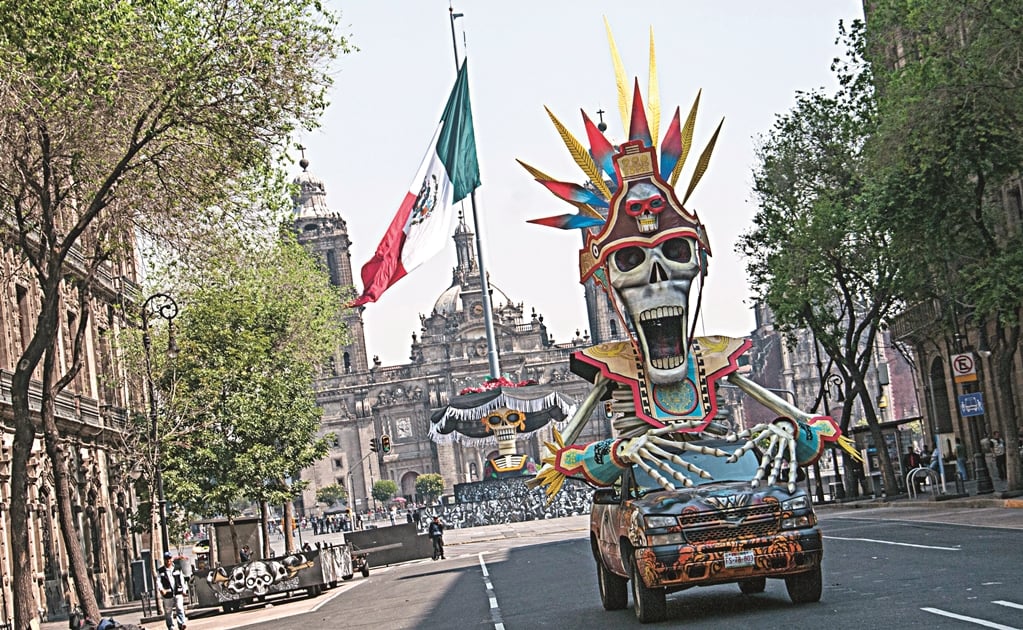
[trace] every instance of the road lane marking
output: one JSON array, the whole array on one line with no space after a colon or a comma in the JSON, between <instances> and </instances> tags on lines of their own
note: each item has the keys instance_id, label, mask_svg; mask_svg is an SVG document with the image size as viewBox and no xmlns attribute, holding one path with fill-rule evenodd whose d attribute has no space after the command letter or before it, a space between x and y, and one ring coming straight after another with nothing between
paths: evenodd
<instances>
[{"instance_id":1,"label":"road lane marking","mask_svg":"<svg viewBox=\"0 0 1023 630\"><path fill-rule=\"evenodd\" d=\"M991 602L994 604L1012 608L1019 609L1023 610L1023 604L1015 603L1002 600L998 600Z\"/></svg>"},{"instance_id":2,"label":"road lane marking","mask_svg":"<svg viewBox=\"0 0 1023 630\"><path fill-rule=\"evenodd\" d=\"M920 609L926 612L955 619L998 630L1021 630L1013 626L1008 626L972 617L957 614L939 609L926 607Z\"/></svg>"},{"instance_id":3,"label":"road lane marking","mask_svg":"<svg viewBox=\"0 0 1023 630\"><path fill-rule=\"evenodd\" d=\"M917 548L950 551L961 551L960 547L948 547L925 545L881 540L864 538L840 537L839 536L824 536L825 539L866 542L899 546L904 546Z\"/></svg>"},{"instance_id":4,"label":"road lane marking","mask_svg":"<svg viewBox=\"0 0 1023 630\"><path fill-rule=\"evenodd\" d=\"M489 572L484 559L484 554L482 551L478 556L486 588L489 593L489 600L491 612L491 616L494 623L495 630L504 630L504 626L494 588L489 576Z\"/></svg>"}]
</instances>

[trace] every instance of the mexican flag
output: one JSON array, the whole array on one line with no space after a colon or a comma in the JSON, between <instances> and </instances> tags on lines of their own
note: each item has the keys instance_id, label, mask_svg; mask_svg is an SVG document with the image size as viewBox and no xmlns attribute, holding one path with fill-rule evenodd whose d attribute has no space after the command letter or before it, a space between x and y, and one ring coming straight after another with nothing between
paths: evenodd
<instances>
[{"instance_id":1,"label":"mexican flag","mask_svg":"<svg viewBox=\"0 0 1023 630\"><path fill-rule=\"evenodd\" d=\"M463 62L428 151L398 210L371 260L363 266L361 273L364 290L361 296L348 305L355 306L378 300L384 291L405 275L442 250L450 237L456 215L454 205L480 185L479 173L467 80L467 62Z\"/></svg>"}]
</instances>

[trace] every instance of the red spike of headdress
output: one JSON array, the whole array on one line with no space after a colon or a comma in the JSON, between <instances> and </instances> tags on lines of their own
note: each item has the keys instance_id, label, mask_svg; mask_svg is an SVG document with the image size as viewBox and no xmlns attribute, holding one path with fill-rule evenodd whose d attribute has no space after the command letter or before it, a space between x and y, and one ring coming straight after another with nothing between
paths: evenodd
<instances>
[{"instance_id":1,"label":"red spike of headdress","mask_svg":"<svg viewBox=\"0 0 1023 630\"><path fill-rule=\"evenodd\" d=\"M635 82L632 113L630 123L629 137L630 141L635 140L642 140L644 147L653 147L650 130L648 124L645 108L643 102L637 77Z\"/></svg>"}]
</instances>

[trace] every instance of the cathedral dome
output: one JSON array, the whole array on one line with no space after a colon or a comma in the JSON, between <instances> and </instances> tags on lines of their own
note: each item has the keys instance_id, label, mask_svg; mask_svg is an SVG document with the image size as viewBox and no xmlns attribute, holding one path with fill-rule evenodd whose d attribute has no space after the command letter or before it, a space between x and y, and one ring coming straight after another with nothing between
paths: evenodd
<instances>
[{"instance_id":1,"label":"cathedral dome","mask_svg":"<svg viewBox=\"0 0 1023 630\"><path fill-rule=\"evenodd\" d=\"M433 311L438 314L449 315L465 310L466 306L461 298L463 287L458 282L444 291L439 297L435 303ZM511 301L505 293L493 284L490 284L492 303L495 307L502 304L511 304Z\"/></svg>"},{"instance_id":2,"label":"cathedral dome","mask_svg":"<svg viewBox=\"0 0 1023 630\"><path fill-rule=\"evenodd\" d=\"M329 216L329 209L326 202L325 186L323 181L317 177L307 172L308 160L303 158L300 163L304 171L294 178L293 183L297 189L292 198L294 203L293 214L294 219L312 218Z\"/></svg>"}]
</instances>

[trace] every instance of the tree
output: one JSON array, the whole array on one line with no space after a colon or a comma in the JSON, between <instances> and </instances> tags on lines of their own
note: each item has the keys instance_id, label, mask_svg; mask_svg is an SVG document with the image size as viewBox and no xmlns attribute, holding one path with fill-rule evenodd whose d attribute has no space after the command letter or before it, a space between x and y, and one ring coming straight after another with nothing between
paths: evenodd
<instances>
[{"instance_id":1,"label":"tree","mask_svg":"<svg viewBox=\"0 0 1023 630\"><path fill-rule=\"evenodd\" d=\"M176 422L164 427L162 433L167 448L164 462L168 497L184 509L205 517L218 515L233 518L238 498L284 505L286 521L290 520L290 503L306 483L298 480L300 471L327 453L327 439L317 436L321 411L316 403L313 385L317 369L345 339L341 315L343 298L319 264L289 233L262 249L237 254L237 258L205 271L200 284L185 292L178 341L181 353L174 367L174 393L169 403ZM292 549L286 537L287 552Z\"/></svg>"},{"instance_id":2,"label":"tree","mask_svg":"<svg viewBox=\"0 0 1023 630\"><path fill-rule=\"evenodd\" d=\"M392 480L385 479L374 482L372 489L372 494L373 498L382 503L385 503L397 495L398 491L398 485Z\"/></svg>"},{"instance_id":3,"label":"tree","mask_svg":"<svg viewBox=\"0 0 1023 630\"><path fill-rule=\"evenodd\" d=\"M1023 55L1023 0L992 2L984 0L927 0L911 3L886 0L871 3L868 58L872 61L878 89L879 128L868 145L875 199L882 200L906 276L907 290L914 301L937 300L945 317L940 323L947 340L973 327L981 344L991 351L990 364L996 384L993 424L1007 437L1009 491L1019 490L1023 484L1017 446L1018 410L1013 385L1023 311L1023 232L1019 224L1019 179L1023 164L1023 74L1018 61Z\"/></svg>"},{"instance_id":4,"label":"tree","mask_svg":"<svg viewBox=\"0 0 1023 630\"><path fill-rule=\"evenodd\" d=\"M295 127L312 127L324 105L330 62L347 44L334 33L335 16L322 10L320 0L229 0L213 3L197 0L154 3L28 0L0 7L0 65L4 72L0 101L0 241L16 250L37 290L38 315L16 364L11 384L15 431L12 450L11 503L14 627L29 628L39 614L30 570L27 473L37 417L53 472L61 534L68 555L74 588L89 618L99 618L94 589L74 525L64 447L54 416L54 397L74 379L80 369L94 296L105 265L119 265L118 273L132 274L135 237L141 233L149 242L194 240L203 225L243 225L255 183L273 180L273 167ZM57 351L61 325L69 307L77 312L68 362ZM34 378L41 379L38 415L30 407L29 392Z\"/></svg>"},{"instance_id":5,"label":"tree","mask_svg":"<svg viewBox=\"0 0 1023 630\"><path fill-rule=\"evenodd\" d=\"M415 484L416 493L425 498L427 503L431 504L435 502L439 496L443 493L445 486L442 476L436 473L428 473L417 477Z\"/></svg>"},{"instance_id":6,"label":"tree","mask_svg":"<svg viewBox=\"0 0 1023 630\"><path fill-rule=\"evenodd\" d=\"M759 165L754 174L754 192L760 205L752 229L743 235L737 248L745 255L754 293L771 308L781 331L790 333L798 329L810 329L842 375L846 393L841 428L847 432L854 398L860 398L875 444L883 444L873 397L865 382L872 365L874 343L883 322L899 301L900 274L885 220L863 193L867 176L861 151L875 124L874 100L869 70L862 62L863 23L854 23L850 29L841 28L849 48L845 62L835 62L842 88L833 97L818 91L797 94L795 108L778 117L770 133L758 148ZM886 485L890 488L899 487L890 459L881 458Z\"/></svg>"},{"instance_id":7,"label":"tree","mask_svg":"<svg viewBox=\"0 0 1023 630\"><path fill-rule=\"evenodd\" d=\"M331 506L347 499L347 491L342 485L336 483L321 487L316 490L316 500Z\"/></svg>"}]
</instances>

